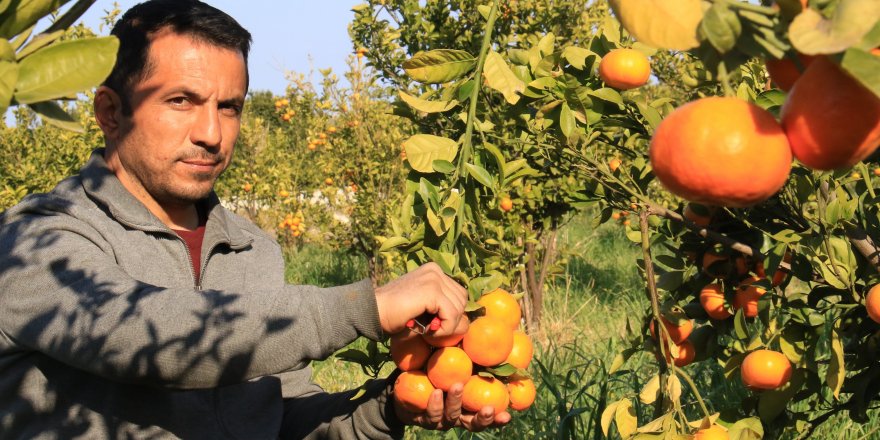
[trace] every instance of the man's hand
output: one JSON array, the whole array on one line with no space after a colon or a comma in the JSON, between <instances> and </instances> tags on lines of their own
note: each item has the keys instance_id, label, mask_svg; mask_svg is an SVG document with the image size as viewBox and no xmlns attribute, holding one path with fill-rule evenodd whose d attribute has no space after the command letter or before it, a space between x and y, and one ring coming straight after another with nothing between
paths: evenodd
<instances>
[{"instance_id":1,"label":"man's hand","mask_svg":"<svg viewBox=\"0 0 880 440\"><path fill-rule=\"evenodd\" d=\"M463 333L467 331L467 319L463 317L468 298L467 291L444 273L436 263L429 263L377 289L376 298L381 326L385 334L393 334L405 330L407 321L426 313L434 315L440 319L440 326L433 334L440 336Z\"/></svg>"},{"instance_id":2,"label":"man's hand","mask_svg":"<svg viewBox=\"0 0 880 440\"><path fill-rule=\"evenodd\" d=\"M500 427L510 422L512 416L506 411L496 414L491 406L484 407L477 413L462 412L462 398L463 384L457 383L450 388L444 403L442 390L436 389L432 394L429 401L427 410L423 413L414 413L405 409L395 401L395 409L397 417L405 424L420 426L427 429L438 430L447 430L454 427L462 427L472 432L482 431L490 427Z\"/></svg>"}]
</instances>

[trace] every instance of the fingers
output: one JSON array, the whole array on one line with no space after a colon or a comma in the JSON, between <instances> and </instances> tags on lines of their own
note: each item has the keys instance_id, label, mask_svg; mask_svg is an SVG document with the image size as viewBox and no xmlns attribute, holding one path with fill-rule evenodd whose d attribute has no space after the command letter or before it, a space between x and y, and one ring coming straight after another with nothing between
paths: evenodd
<instances>
[{"instance_id":1,"label":"fingers","mask_svg":"<svg viewBox=\"0 0 880 440\"><path fill-rule=\"evenodd\" d=\"M462 404L463 384L457 383L452 385L447 392L445 414L445 423L455 426L462 414Z\"/></svg>"},{"instance_id":2,"label":"fingers","mask_svg":"<svg viewBox=\"0 0 880 440\"><path fill-rule=\"evenodd\" d=\"M494 408L489 406L482 408L478 413L474 414L463 415L460 419L462 424L468 431L475 432L482 431L491 426L495 420Z\"/></svg>"},{"instance_id":3,"label":"fingers","mask_svg":"<svg viewBox=\"0 0 880 440\"><path fill-rule=\"evenodd\" d=\"M427 427L438 427L444 419L444 412L443 391L439 389L435 389L430 396L427 409L425 413L425 420L427 424Z\"/></svg>"}]
</instances>

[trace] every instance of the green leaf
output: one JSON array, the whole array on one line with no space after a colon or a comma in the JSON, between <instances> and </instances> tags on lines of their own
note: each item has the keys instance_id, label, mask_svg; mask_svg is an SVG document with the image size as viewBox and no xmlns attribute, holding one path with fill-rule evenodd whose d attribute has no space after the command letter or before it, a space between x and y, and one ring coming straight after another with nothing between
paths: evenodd
<instances>
[{"instance_id":1,"label":"green leaf","mask_svg":"<svg viewBox=\"0 0 880 440\"><path fill-rule=\"evenodd\" d=\"M485 369L496 376L501 377L508 377L513 375L517 373L518 369L514 366L508 363L504 363L500 365L492 368Z\"/></svg>"},{"instance_id":2,"label":"green leaf","mask_svg":"<svg viewBox=\"0 0 880 440\"><path fill-rule=\"evenodd\" d=\"M476 63L476 59L466 51L447 49L438 49L425 52L419 52L402 64L406 73L413 79L420 82L429 84L444 83L460 78L472 69Z\"/></svg>"},{"instance_id":3,"label":"green leaf","mask_svg":"<svg viewBox=\"0 0 880 440\"><path fill-rule=\"evenodd\" d=\"M14 0L12 4L0 15L0 36L4 39L10 39L35 24L42 18L69 1L67 0Z\"/></svg>"},{"instance_id":4,"label":"green leaf","mask_svg":"<svg viewBox=\"0 0 880 440\"><path fill-rule=\"evenodd\" d=\"M5 61L15 61L16 59L15 48L6 40L0 39L0 62Z\"/></svg>"},{"instance_id":5,"label":"green leaf","mask_svg":"<svg viewBox=\"0 0 880 440\"><path fill-rule=\"evenodd\" d=\"M567 138L571 137L574 133L577 127L577 124L574 116L570 108L567 103L563 103L561 109L559 118L560 128L564 136Z\"/></svg>"},{"instance_id":6,"label":"green leaf","mask_svg":"<svg viewBox=\"0 0 880 440\"><path fill-rule=\"evenodd\" d=\"M16 82L18 77L19 67L17 63L8 61L0 61L0 114L4 114L12 99Z\"/></svg>"},{"instance_id":7,"label":"green leaf","mask_svg":"<svg viewBox=\"0 0 880 440\"><path fill-rule=\"evenodd\" d=\"M620 369L633 354L634 354L640 351L631 347L623 350L616 355L610 366L608 372L608 376L614 373Z\"/></svg>"},{"instance_id":8,"label":"green leaf","mask_svg":"<svg viewBox=\"0 0 880 440\"><path fill-rule=\"evenodd\" d=\"M789 37L793 46L800 52L808 55L831 54L842 52L858 43L874 26L880 18L880 2L873 0L840 0L831 18L827 19L817 10L810 8L804 9L792 22L789 28Z\"/></svg>"},{"instance_id":9,"label":"green leaf","mask_svg":"<svg viewBox=\"0 0 880 440\"><path fill-rule=\"evenodd\" d=\"M625 106L622 98L619 92L611 88L606 87L600 89L589 92L589 95L610 103L617 104L620 109L623 109Z\"/></svg>"},{"instance_id":10,"label":"green leaf","mask_svg":"<svg viewBox=\"0 0 880 440\"><path fill-rule=\"evenodd\" d=\"M627 399L623 399L616 402L607 405L602 414L600 423L605 437L608 437L609 430L618 406L619 406L625 401L629 402Z\"/></svg>"},{"instance_id":11,"label":"green leaf","mask_svg":"<svg viewBox=\"0 0 880 440\"><path fill-rule=\"evenodd\" d=\"M703 17L703 12L700 0L609 0L615 15L626 30L642 43L658 48L677 50L687 50L698 46L697 29Z\"/></svg>"},{"instance_id":12,"label":"green leaf","mask_svg":"<svg viewBox=\"0 0 880 440\"><path fill-rule=\"evenodd\" d=\"M455 165L448 161L444 160L434 160L432 163L432 167L434 171L446 174L452 173L455 169Z\"/></svg>"},{"instance_id":13,"label":"green leaf","mask_svg":"<svg viewBox=\"0 0 880 440\"><path fill-rule=\"evenodd\" d=\"M742 31L742 26L737 15L728 7L725 2L715 3L706 11L702 21L701 20L700 28L705 35L712 46L719 52L723 54L733 49L739 36Z\"/></svg>"},{"instance_id":14,"label":"green leaf","mask_svg":"<svg viewBox=\"0 0 880 440\"><path fill-rule=\"evenodd\" d=\"M443 160L451 162L457 154L458 148L458 144L454 141L448 138L425 134L418 134L411 137L404 142L404 148L408 161L414 170L424 173L430 173L434 172L433 163L436 160Z\"/></svg>"},{"instance_id":15,"label":"green leaf","mask_svg":"<svg viewBox=\"0 0 880 440\"><path fill-rule=\"evenodd\" d=\"M432 249L425 246L424 250L427 255L433 262L437 263L446 274L451 276L454 274L455 258L453 254Z\"/></svg>"},{"instance_id":16,"label":"green leaf","mask_svg":"<svg viewBox=\"0 0 880 440\"><path fill-rule=\"evenodd\" d=\"M468 170L469 175L475 178L479 182L483 185L490 189L494 191L495 187L495 183L493 178L489 172L483 168L477 165L469 163L467 163L463 166Z\"/></svg>"},{"instance_id":17,"label":"green leaf","mask_svg":"<svg viewBox=\"0 0 880 440\"><path fill-rule=\"evenodd\" d=\"M53 101L45 101L43 102L33 103L28 105L32 110L39 114L44 122L66 130L82 133L85 131L76 119L66 112L60 105Z\"/></svg>"},{"instance_id":18,"label":"green leaf","mask_svg":"<svg viewBox=\"0 0 880 440\"><path fill-rule=\"evenodd\" d=\"M766 110L770 110L781 107L785 100L785 93L777 89L771 89L763 92L758 95L755 103Z\"/></svg>"},{"instance_id":19,"label":"green leaf","mask_svg":"<svg viewBox=\"0 0 880 440\"><path fill-rule=\"evenodd\" d=\"M744 309L739 309L736 313L734 319L734 326L735 334L737 338L743 341L749 340L749 333L747 324L746 319L747 319L744 313Z\"/></svg>"},{"instance_id":20,"label":"green leaf","mask_svg":"<svg viewBox=\"0 0 880 440\"><path fill-rule=\"evenodd\" d=\"M728 429L728 435L730 440L760 440L763 438L764 432L760 419L756 417L753 417L739 420Z\"/></svg>"},{"instance_id":21,"label":"green leaf","mask_svg":"<svg viewBox=\"0 0 880 440\"><path fill-rule=\"evenodd\" d=\"M484 20L488 20L489 15L491 11L491 6L487 5L480 5L476 7L478 11L483 18Z\"/></svg>"},{"instance_id":22,"label":"green leaf","mask_svg":"<svg viewBox=\"0 0 880 440\"><path fill-rule=\"evenodd\" d=\"M850 48L845 52L841 62L841 66L864 86L873 92L876 96L880 97L880 57L860 49Z\"/></svg>"},{"instance_id":23,"label":"green leaf","mask_svg":"<svg viewBox=\"0 0 880 440\"><path fill-rule=\"evenodd\" d=\"M527 50L521 49L509 49L507 53L510 61L516 65L525 66L529 65L529 54Z\"/></svg>"},{"instance_id":24,"label":"green leaf","mask_svg":"<svg viewBox=\"0 0 880 440\"><path fill-rule=\"evenodd\" d=\"M409 239L402 237L391 237L384 240L379 248L379 252L384 252L402 245L409 243Z\"/></svg>"},{"instance_id":25,"label":"green leaf","mask_svg":"<svg viewBox=\"0 0 880 440\"><path fill-rule=\"evenodd\" d=\"M20 62L19 80L16 87L15 98L19 103L30 103L44 101L73 95L99 85L109 74L114 64L119 43L115 36L81 39L62 42L46 47L32 54Z\"/></svg>"},{"instance_id":26,"label":"green leaf","mask_svg":"<svg viewBox=\"0 0 880 440\"><path fill-rule=\"evenodd\" d=\"M402 91L398 91L399 95L402 101L414 109L421 112L428 113L441 113L455 108L460 103L456 100L446 101L431 101L410 95Z\"/></svg>"},{"instance_id":27,"label":"green leaf","mask_svg":"<svg viewBox=\"0 0 880 440\"><path fill-rule=\"evenodd\" d=\"M846 374L846 370L844 362L844 348L841 338L840 321L837 320L831 332L830 338L831 352L830 360L826 376L826 381L831 389L836 400L839 400L839 394L844 382Z\"/></svg>"},{"instance_id":28,"label":"green leaf","mask_svg":"<svg viewBox=\"0 0 880 440\"><path fill-rule=\"evenodd\" d=\"M502 56L493 50L488 53L485 62L483 69L483 74L486 86L503 94L507 102L512 105L517 103L520 98L519 94L525 90L525 83L518 77L514 74Z\"/></svg>"},{"instance_id":29,"label":"green leaf","mask_svg":"<svg viewBox=\"0 0 880 440\"><path fill-rule=\"evenodd\" d=\"M654 374L651 379L646 382L639 394L639 399L642 403L646 405L650 405L654 403L657 399L660 388L660 378L658 374Z\"/></svg>"},{"instance_id":30,"label":"green leaf","mask_svg":"<svg viewBox=\"0 0 880 440\"><path fill-rule=\"evenodd\" d=\"M806 373L802 370L795 370L792 375L788 383L781 387L773 390L767 390L761 393L758 404L758 414L762 420L768 422L773 420L783 413L787 405L802 387L806 380Z\"/></svg>"},{"instance_id":31,"label":"green leaf","mask_svg":"<svg viewBox=\"0 0 880 440\"><path fill-rule=\"evenodd\" d=\"M22 60L32 53L52 43L65 33L64 29L50 33L41 33L28 42L16 55L18 60Z\"/></svg>"},{"instance_id":32,"label":"green leaf","mask_svg":"<svg viewBox=\"0 0 880 440\"><path fill-rule=\"evenodd\" d=\"M579 70L587 70L587 58L593 57L589 66L591 70L593 64L599 57L596 53L588 49L573 46L569 46L562 50L562 57L573 67Z\"/></svg>"},{"instance_id":33,"label":"green leaf","mask_svg":"<svg viewBox=\"0 0 880 440\"><path fill-rule=\"evenodd\" d=\"M555 40L555 35L551 32L543 36L539 41L536 46L541 56L548 56L554 52Z\"/></svg>"},{"instance_id":34,"label":"green leaf","mask_svg":"<svg viewBox=\"0 0 880 440\"><path fill-rule=\"evenodd\" d=\"M637 430L637 423L638 423L635 412L630 401L628 400L623 400L616 408L614 420L621 437L625 439L635 434Z\"/></svg>"}]
</instances>

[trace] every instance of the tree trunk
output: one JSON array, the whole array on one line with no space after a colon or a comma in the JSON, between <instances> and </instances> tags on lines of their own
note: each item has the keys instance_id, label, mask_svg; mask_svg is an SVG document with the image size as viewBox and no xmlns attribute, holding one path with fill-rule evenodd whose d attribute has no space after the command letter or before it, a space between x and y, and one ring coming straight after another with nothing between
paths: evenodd
<instances>
[{"instance_id":1,"label":"tree trunk","mask_svg":"<svg viewBox=\"0 0 880 440\"><path fill-rule=\"evenodd\" d=\"M520 273L520 281L525 292L523 297L524 315L527 327L531 331L536 331L540 329L540 324L543 311L543 289L547 280L548 272L556 257L557 235L557 229L539 232L538 237L539 247L533 242L525 242L524 252L527 257L527 261Z\"/></svg>"}]
</instances>

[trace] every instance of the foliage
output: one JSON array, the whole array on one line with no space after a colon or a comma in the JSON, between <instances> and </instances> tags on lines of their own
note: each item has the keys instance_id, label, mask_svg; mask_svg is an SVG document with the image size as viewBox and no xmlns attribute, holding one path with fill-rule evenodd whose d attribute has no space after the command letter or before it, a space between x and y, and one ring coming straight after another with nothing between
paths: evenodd
<instances>
[{"instance_id":1,"label":"foliage","mask_svg":"<svg viewBox=\"0 0 880 440\"><path fill-rule=\"evenodd\" d=\"M0 2L0 76L0 115L11 105L25 105L38 114L48 123L70 130L82 130L75 117L67 113L55 100L67 98L101 83L110 72L115 62L119 43L115 37L93 37L69 38L72 34L68 29L88 8L95 0L79 0L46 29L33 36L34 30L39 20L61 7L68 0L45 0L25 1L18 0Z\"/></svg>"}]
</instances>

